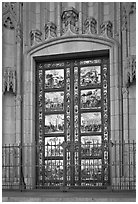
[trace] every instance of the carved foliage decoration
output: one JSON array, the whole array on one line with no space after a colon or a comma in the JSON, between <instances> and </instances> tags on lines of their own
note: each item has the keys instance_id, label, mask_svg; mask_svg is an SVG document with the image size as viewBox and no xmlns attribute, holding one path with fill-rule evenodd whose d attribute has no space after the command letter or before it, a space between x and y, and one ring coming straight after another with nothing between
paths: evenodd
<instances>
[{"instance_id":1,"label":"carved foliage decoration","mask_svg":"<svg viewBox=\"0 0 138 204\"><path fill-rule=\"evenodd\" d=\"M85 29L84 33L89 34L96 34L97 32L97 21L92 17L88 18L87 18L84 23Z\"/></svg>"},{"instance_id":2,"label":"carved foliage decoration","mask_svg":"<svg viewBox=\"0 0 138 204\"><path fill-rule=\"evenodd\" d=\"M17 42L20 42L23 37L23 33L21 23L18 23L16 27L16 38Z\"/></svg>"},{"instance_id":3,"label":"carved foliage decoration","mask_svg":"<svg viewBox=\"0 0 138 204\"><path fill-rule=\"evenodd\" d=\"M3 2L2 5L2 12L3 26L9 29L14 29L15 27L17 16L17 3L15 2L9 2L11 3L7 2Z\"/></svg>"},{"instance_id":4,"label":"carved foliage decoration","mask_svg":"<svg viewBox=\"0 0 138 204\"><path fill-rule=\"evenodd\" d=\"M63 12L61 17L63 30L63 36L64 34L68 35L72 34L76 34L78 33L78 29L77 24L78 26L78 20L79 14L77 10L72 7L71 8L65 9Z\"/></svg>"},{"instance_id":5,"label":"carved foliage decoration","mask_svg":"<svg viewBox=\"0 0 138 204\"><path fill-rule=\"evenodd\" d=\"M123 2L123 7L126 9L127 15L134 13L136 10L136 2L125 2L124 4Z\"/></svg>"},{"instance_id":6,"label":"carved foliage decoration","mask_svg":"<svg viewBox=\"0 0 138 204\"><path fill-rule=\"evenodd\" d=\"M136 11L136 2L130 2L130 7L129 11L130 15L131 13L135 13Z\"/></svg>"},{"instance_id":7,"label":"carved foliage decoration","mask_svg":"<svg viewBox=\"0 0 138 204\"><path fill-rule=\"evenodd\" d=\"M16 89L16 74L15 69L14 69L10 67L6 68L4 68L3 79L3 93L10 92L14 93L15 95Z\"/></svg>"},{"instance_id":8,"label":"carved foliage decoration","mask_svg":"<svg viewBox=\"0 0 138 204\"><path fill-rule=\"evenodd\" d=\"M4 27L8 28L9 29L14 29L14 24L10 14L8 15L7 15L5 19L4 18L3 23Z\"/></svg>"},{"instance_id":9,"label":"carved foliage decoration","mask_svg":"<svg viewBox=\"0 0 138 204\"><path fill-rule=\"evenodd\" d=\"M42 35L41 31L37 30L32 30L30 33L31 46L34 45L35 45L41 42L42 41L41 38Z\"/></svg>"},{"instance_id":10,"label":"carved foliage decoration","mask_svg":"<svg viewBox=\"0 0 138 204\"><path fill-rule=\"evenodd\" d=\"M128 22L129 15L132 14L136 12L136 2L125 2L127 3L123 3L122 8L122 12L121 10L122 14L122 30L126 30L125 31L127 30Z\"/></svg>"},{"instance_id":11,"label":"carved foliage decoration","mask_svg":"<svg viewBox=\"0 0 138 204\"><path fill-rule=\"evenodd\" d=\"M67 36L78 35L79 33L80 22L78 21L82 18L79 18L79 13L75 8L71 7L68 8L64 10L63 10L60 21L61 25L60 24L61 32L61 36ZM89 17L84 21L83 30L83 34L88 34L93 35L97 34L97 22L95 18L93 17ZM58 29L59 29L59 25L58 24L58 28L57 27L55 23L51 22L47 22L45 25L45 40L49 40L58 36L59 36L57 33L57 29ZM112 27L113 28L111 21L106 21L101 24L101 33L100 33L103 37L108 38L106 37L111 38L113 35ZM42 32L39 30L32 30L30 33L31 46L33 46L41 42L42 42L41 35L42 37ZM58 15L57 17L59 17ZM82 21L81 22L82 24Z\"/></svg>"},{"instance_id":12,"label":"carved foliage decoration","mask_svg":"<svg viewBox=\"0 0 138 204\"><path fill-rule=\"evenodd\" d=\"M56 32L56 28L57 28L55 24L52 22L48 22L45 26L45 39L54 38L52 37L57 37Z\"/></svg>"},{"instance_id":13,"label":"carved foliage decoration","mask_svg":"<svg viewBox=\"0 0 138 204\"><path fill-rule=\"evenodd\" d=\"M125 30L126 32L127 28L127 13L125 7L123 7L122 10L122 30Z\"/></svg>"},{"instance_id":14,"label":"carved foliage decoration","mask_svg":"<svg viewBox=\"0 0 138 204\"><path fill-rule=\"evenodd\" d=\"M126 74L127 78L126 85L129 86L136 80L136 56L134 55L132 55L128 57L127 60L127 73Z\"/></svg>"},{"instance_id":15,"label":"carved foliage decoration","mask_svg":"<svg viewBox=\"0 0 138 204\"><path fill-rule=\"evenodd\" d=\"M112 32L112 23L109 21L105 21L107 22L103 22L101 25L101 34L106 37L112 37L113 33Z\"/></svg>"}]
</instances>

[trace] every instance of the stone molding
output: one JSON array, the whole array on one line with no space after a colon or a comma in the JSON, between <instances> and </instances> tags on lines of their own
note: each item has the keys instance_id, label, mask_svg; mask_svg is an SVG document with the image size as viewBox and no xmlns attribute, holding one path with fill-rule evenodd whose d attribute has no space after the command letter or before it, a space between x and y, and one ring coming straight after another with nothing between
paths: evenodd
<instances>
[{"instance_id":1,"label":"stone molding","mask_svg":"<svg viewBox=\"0 0 138 204\"><path fill-rule=\"evenodd\" d=\"M10 67L6 67L5 69L4 67L3 80L3 94L7 93L5 92L10 92L14 94L16 94L16 73L15 69Z\"/></svg>"},{"instance_id":2,"label":"stone molding","mask_svg":"<svg viewBox=\"0 0 138 204\"><path fill-rule=\"evenodd\" d=\"M45 26L45 39L49 39L52 38L57 37L56 30L57 29L56 25L52 22L48 22Z\"/></svg>"},{"instance_id":3,"label":"stone molding","mask_svg":"<svg viewBox=\"0 0 138 204\"><path fill-rule=\"evenodd\" d=\"M61 18L62 22L62 26L63 30L62 31L62 35L78 34L76 33L78 33L78 29L77 25L78 27L79 12L75 9L72 7L65 9L62 14Z\"/></svg>"},{"instance_id":4,"label":"stone molding","mask_svg":"<svg viewBox=\"0 0 138 204\"><path fill-rule=\"evenodd\" d=\"M110 21L106 21L102 23L100 27L101 27L101 34L105 37L109 37L110 39L113 35L112 28L112 23Z\"/></svg>"},{"instance_id":5,"label":"stone molding","mask_svg":"<svg viewBox=\"0 0 138 204\"><path fill-rule=\"evenodd\" d=\"M42 32L39 30L32 30L30 33L31 46L35 45L41 42L42 41L41 36L42 36Z\"/></svg>"},{"instance_id":6,"label":"stone molding","mask_svg":"<svg viewBox=\"0 0 138 204\"><path fill-rule=\"evenodd\" d=\"M95 34L97 35L92 35L94 36L87 34L89 35L83 34L77 34L79 35L65 36L54 38L51 39L43 42L31 47L26 52L27 55L32 55L40 50L48 48L49 46L53 46L57 44L60 44L70 42L70 41L75 42L86 42L90 41L88 42L93 43L103 44L103 45L111 47L113 45L118 47L120 46L118 41L113 38L108 38L101 35Z\"/></svg>"},{"instance_id":7,"label":"stone molding","mask_svg":"<svg viewBox=\"0 0 138 204\"><path fill-rule=\"evenodd\" d=\"M94 19L96 18L90 17L86 19L84 23L85 29L84 33L87 34L97 34L97 21Z\"/></svg>"}]
</instances>

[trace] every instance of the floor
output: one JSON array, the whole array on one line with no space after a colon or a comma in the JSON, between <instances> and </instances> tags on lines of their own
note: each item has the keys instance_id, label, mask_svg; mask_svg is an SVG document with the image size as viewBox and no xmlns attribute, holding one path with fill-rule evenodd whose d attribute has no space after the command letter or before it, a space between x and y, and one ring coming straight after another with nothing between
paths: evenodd
<instances>
[{"instance_id":1,"label":"floor","mask_svg":"<svg viewBox=\"0 0 138 204\"><path fill-rule=\"evenodd\" d=\"M118 191L98 190L92 190L82 191L84 190L78 191L58 192L56 191L48 191L44 190L40 191L22 191L24 192L16 191L8 191L4 190L2 193L2 202L136 202L136 192L134 191Z\"/></svg>"}]
</instances>

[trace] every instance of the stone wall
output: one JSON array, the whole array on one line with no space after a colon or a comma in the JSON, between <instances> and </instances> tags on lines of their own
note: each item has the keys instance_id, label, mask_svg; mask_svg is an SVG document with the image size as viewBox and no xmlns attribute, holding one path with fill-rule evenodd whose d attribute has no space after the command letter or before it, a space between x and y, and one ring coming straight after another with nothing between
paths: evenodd
<instances>
[{"instance_id":1,"label":"stone wall","mask_svg":"<svg viewBox=\"0 0 138 204\"><path fill-rule=\"evenodd\" d=\"M113 93L118 94L118 106L111 106L112 111L111 118L111 132L113 140L124 138L125 140L130 139L135 139L136 131L135 119L136 115L135 105L136 103L135 67L136 59L136 11L135 13L136 4L131 2L124 3L114 2L41 2L10 3L5 2L3 5L3 56L2 58L3 62L2 66L3 74L3 143L19 143L20 141L21 131L24 135L29 134L32 138L32 132L34 132L35 120L32 106L26 104L31 104L35 97L35 92L33 87L34 81L33 76L31 74L32 67L32 62L28 62L28 53L36 47L46 45L55 40L65 39L71 36L77 36L81 35L94 39L98 38L106 41L111 40L115 41L121 51L111 56L113 64L116 64L117 70L113 70L110 82L111 94L111 100L115 100ZM31 128L28 124L29 116L32 121ZM118 62L114 61L114 56L118 54ZM26 112L21 113L21 107L26 109ZM113 92L116 87L117 93ZM58 52L62 54L62 50ZM114 86L118 83L118 87ZM23 120L21 122L21 114ZM29 100L29 103L24 100ZM43 55L45 53L39 52ZM26 97L28 93L28 99Z\"/></svg>"}]
</instances>

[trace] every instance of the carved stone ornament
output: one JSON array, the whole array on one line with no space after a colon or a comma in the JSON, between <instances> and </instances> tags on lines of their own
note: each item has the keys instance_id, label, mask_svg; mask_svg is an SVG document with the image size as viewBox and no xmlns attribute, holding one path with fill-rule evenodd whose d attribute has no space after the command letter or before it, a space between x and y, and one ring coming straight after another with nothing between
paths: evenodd
<instances>
[{"instance_id":1,"label":"carved stone ornament","mask_svg":"<svg viewBox=\"0 0 138 204\"><path fill-rule=\"evenodd\" d=\"M39 30L32 30L30 33L31 46L38 44L42 41L41 36L42 36L42 32Z\"/></svg>"},{"instance_id":2,"label":"carved stone ornament","mask_svg":"<svg viewBox=\"0 0 138 204\"><path fill-rule=\"evenodd\" d=\"M127 84L126 82L127 86L130 86L136 79L136 56L134 55L132 55L128 57L127 60Z\"/></svg>"},{"instance_id":3,"label":"carved stone ornament","mask_svg":"<svg viewBox=\"0 0 138 204\"><path fill-rule=\"evenodd\" d=\"M124 6L122 9L122 31L126 31L127 29L127 12Z\"/></svg>"},{"instance_id":4,"label":"carved stone ornament","mask_svg":"<svg viewBox=\"0 0 138 204\"><path fill-rule=\"evenodd\" d=\"M77 34L78 32L78 20L79 14L77 10L72 7L71 8L65 9L63 12L61 17L63 30L63 35L68 35Z\"/></svg>"},{"instance_id":5,"label":"carved stone ornament","mask_svg":"<svg viewBox=\"0 0 138 204\"><path fill-rule=\"evenodd\" d=\"M129 13L131 14L136 12L136 2L130 2L130 6Z\"/></svg>"},{"instance_id":6,"label":"carved stone ornament","mask_svg":"<svg viewBox=\"0 0 138 204\"><path fill-rule=\"evenodd\" d=\"M3 26L9 29L14 29L15 27L14 21L11 15L9 14L11 13L7 14L6 15L4 19L3 17Z\"/></svg>"},{"instance_id":7,"label":"carved stone ornament","mask_svg":"<svg viewBox=\"0 0 138 204\"><path fill-rule=\"evenodd\" d=\"M124 2L123 5L123 7L125 7L127 14L128 15L129 15L136 12L136 2Z\"/></svg>"},{"instance_id":8,"label":"carved stone ornament","mask_svg":"<svg viewBox=\"0 0 138 204\"><path fill-rule=\"evenodd\" d=\"M105 21L107 22L103 22L101 25L101 34L106 37L110 37L108 38L112 37L113 33L112 32L112 23L109 21Z\"/></svg>"},{"instance_id":9,"label":"carved stone ornament","mask_svg":"<svg viewBox=\"0 0 138 204\"><path fill-rule=\"evenodd\" d=\"M130 14L132 14L136 12L136 2L126 2L124 3L123 4L122 9L121 13L122 11L122 29L123 31L127 31L128 22L127 24L127 22Z\"/></svg>"},{"instance_id":10,"label":"carved stone ornament","mask_svg":"<svg viewBox=\"0 0 138 204\"><path fill-rule=\"evenodd\" d=\"M11 92L15 94L16 92L16 73L15 69L14 69L10 67L6 67L8 68L4 68L3 79L3 93L5 94L7 92Z\"/></svg>"},{"instance_id":11,"label":"carved stone ornament","mask_svg":"<svg viewBox=\"0 0 138 204\"><path fill-rule=\"evenodd\" d=\"M84 23L85 29L84 33L87 34L96 34L97 32L97 21L92 17L88 18L87 18Z\"/></svg>"},{"instance_id":12,"label":"carved stone ornament","mask_svg":"<svg viewBox=\"0 0 138 204\"><path fill-rule=\"evenodd\" d=\"M22 27L20 23L18 23L16 29L16 38L17 42L20 42L23 36L22 29Z\"/></svg>"},{"instance_id":13,"label":"carved stone ornament","mask_svg":"<svg viewBox=\"0 0 138 204\"><path fill-rule=\"evenodd\" d=\"M17 15L17 2L3 2L2 5L2 12L3 26L9 29L14 29L15 27Z\"/></svg>"},{"instance_id":14,"label":"carved stone ornament","mask_svg":"<svg viewBox=\"0 0 138 204\"><path fill-rule=\"evenodd\" d=\"M21 103L23 99L21 95L19 93L17 96L16 94L15 100L17 104L20 104Z\"/></svg>"},{"instance_id":15,"label":"carved stone ornament","mask_svg":"<svg viewBox=\"0 0 138 204\"><path fill-rule=\"evenodd\" d=\"M53 22L48 22L45 26L45 39L47 39L57 37L56 32L57 27L56 26Z\"/></svg>"}]
</instances>

